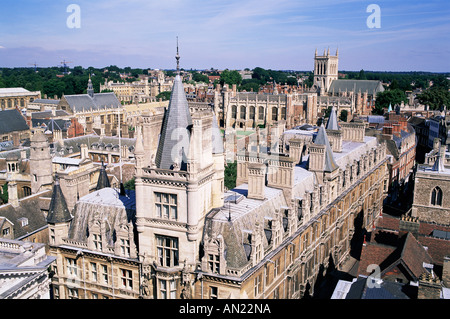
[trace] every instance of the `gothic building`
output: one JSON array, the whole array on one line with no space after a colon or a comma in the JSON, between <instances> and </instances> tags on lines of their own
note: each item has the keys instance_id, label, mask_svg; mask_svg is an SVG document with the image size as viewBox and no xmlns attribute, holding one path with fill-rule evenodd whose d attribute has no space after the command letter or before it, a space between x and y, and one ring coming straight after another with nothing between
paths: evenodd
<instances>
[{"instance_id":1,"label":"gothic building","mask_svg":"<svg viewBox=\"0 0 450 319\"><path fill-rule=\"evenodd\" d=\"M189 106L179 72L179 56L177 52L177 71L168 108L163 114L143 114L136 128L135 165L135 191L123 192L110 187L99 178L100 189L80 198L71 212L67 207L58 182L54 186L48 217L51 253L58 259L53 280L55 295L64 298L299 298L313 292L316 280L331 263L339 267L345 262L354 246L352 242L378 220L387 187L386 148L373 137L365 136L364 125L357 123L339 123L334 110L326 127L322 126L315 132L309 132L308 138L275 138L265 141L260 137L256 153L247 148L237 153L238 166L237 187L225 192L224 181L225 151L215 112L206 104ZM275 146L280 140L287 144L279 148Z\"/></svg>"},{"instance_id":2,"label":"gothic building","mask_svg":"<svg viewBox=\"0 0 450 319\"><path fill-rule=\"evenodd\" d=\"M337 49L335 55L331 55L329 49L319 56L316 49L314 60L314 83L310 90L306 91L301 89L278 92L276 82L272 94L257 92L237 92L234 85L231 89L225 84L223 88L217 87L215 91L213 100L216 116L220 126L225 128L250 129L259 126L269 126L281 122L285 122L288 129L304 123L315 125L320 117L324 116L327 109L335 108L339 116L344 109L347 113L349 122L354 116L370 114L375 104L376 94L385 90L380 81L366 80L354 80L338 79L338 68L339 54Z\"/></svg>"}]
</instances>

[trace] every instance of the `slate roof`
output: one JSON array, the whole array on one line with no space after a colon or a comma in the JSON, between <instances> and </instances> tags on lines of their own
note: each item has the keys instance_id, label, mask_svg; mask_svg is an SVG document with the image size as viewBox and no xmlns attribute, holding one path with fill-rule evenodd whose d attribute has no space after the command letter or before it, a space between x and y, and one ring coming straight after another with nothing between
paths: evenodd
<instances>
[{"instance_id":1,"label":"slate roof","mask_svg":"<svg viewBox=\"0 0 450 319\"><path fill-rule=\"evenodd\" d=\"M135 191L126 190L126 196L121 196L114 188L104 188L81 197L78 201L74 209L74 217L71 223L69 230L68 238L80 242L87 242L89 231L89 223L94 221L105 222L105 227L106 241L109 247L114 244L116 233L120 228L121 225L126 225L134 229L134 225L136 212L136 206Z\"/></svg>"},{"instance_id":2,"label":"slate roof","mask_svg":"<svg viewBox=\"0 0 450 319\"><path fill-rule=\"evenodd\" d=\"M321 145L325 145L326 149L325 150L325 166L324 171L327 172L331 172L338 168L338 166L335 161L333 155L325 129L323 125L322 124L319 128L318 132L314 141L314 144Z\"/></svg>"},{"instance_id":3,"label":"slate roof","mask_svg":"<svg viewBox=\"0 0 450 319\"><path fill-rule=\"evenodd\" d=\"M95 93L92 98L89 94L69 95L64 95L61 100L66 100L70 107L73 112L93 111L103 109L119 108L121 105L115 94L111 92L105 93Z\"/></svg>"},{"instance_id":4,"label":"slate roof","mask_svg":"<svg viewBox=\"0 0 450 319\"><path fill-rule=\"evenodd\" d=\"M96 190L101 190L99 189L110 187L110 182L106 172L105 167L102 162L100 171L96 188Z\"/></svg>"},{"instance_id":5,"label":"slate roof","mask_svg":"<svg viewBox=\"0 0 450 319\"><path fill-rule=\"evenodd\" d=\"M368 92L369 94L383 92L384 88L381 82L377 80L350 80L340 79L332 81L328 92L339 92L350 91L357 92L361 91L361 93Z\"/></svg>"},{"instance_id":6,"label":"slate roof","mask_svg":"<svg viewBox=\"0 0 450 319\"><path fill-rule=\"evenodd\" d=\"M29 130L28 126L25 119L17 109L11 109L7 110L0 111L0 134L5 134L16 131L22 131Z\"/></svg>"},{"instance_id":7,"label":"slate roof","mask_svg":"<svg viewBox=\"0 0 450 319\"><path fill-rule=\"evenodd\" d=\"M59 181L57 178L54 183L53 189L52 196L47 217L47 221L54 224L57 223L61 223L69 221L73 218L72 217L69 211L63 194L60 187Z\"/></svg>"},{"instance_id":8,"label":"slate roof","mask_svg":"<svg viewBox=\"0 0 450 319\"><path fill-rule=\"evenodd\" d=\"M377 286L373 285L368 285L368 278L360 276L351 286L347 294L345 299L410 299L410 296L406 293L405 289L405 285L398 283L387 281L382 282Z\"/></svg>"},{"instance_id":9,"label":"slate roof","mask_svg":"<svg viewBox=\"0 0 450 319\"><path fill-rule=\"evenodd\" d=\"M156 156L155 163L158 168L171 169L177 159L172 156L173 150L176 146L179 152L178 159L178 164L183 171L186 163L186 156L189 150L189 134L192 122L188 104L180 75L177 75L174 82L168 108L165 113L163 122ZM184 147L184 151L183 153L182 147Z\"/></svg>"},{"instance_id":10,"label":"slate roof","mask_svg":"<svg viewBox=\"0 0 450 319\"><path fill-rule=\"evenodd\" d=\"M44 210L48 209L48 205L49 201L45 199L50 197L52 193L51 189L20 199L19 200L19 206L15 208L11 204L7 204L0 206L0 216L6 217L9 220L14 224L14 239L18 239L43 227L47 226L47 221L41 210L42 207ZM22 225L19 219L24 217L28 219L28 225L22 226Z\"/></svg>"},{"instance_id":11,"label":"slate roof","mask_svg":"<svg viewBox=\"0 0 450 319\"><path fill-rule=\"evenodd\" d=\"M337 108L333 107L330 113L330 116L327 122L326 127L327 130L339 130L340 128L337 118L336 109Z\"/></svg>"}]
</instances>

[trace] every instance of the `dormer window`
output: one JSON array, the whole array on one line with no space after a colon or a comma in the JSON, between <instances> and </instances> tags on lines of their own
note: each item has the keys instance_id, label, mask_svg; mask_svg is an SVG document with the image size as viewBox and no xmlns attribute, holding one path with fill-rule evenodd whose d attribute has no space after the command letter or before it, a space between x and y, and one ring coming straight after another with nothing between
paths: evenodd
<instances>
[{"instance_id":1,"label":"dormer window","mask_svg":"<svg viewBox=\"0 0 450 319\"><path fill-rule=\"evenodd\" d=\"M24 217L20 218L18 220L20 223L22 227L27 226L28 224L28 218Z\"/></svg>"},{"instance_id":2,"label":"dormer window","mask_svg":"<svg viewBox=\"0 0 450 319\"><path fill-rule=\"evenodd\" d=\"M122 255L126 257L130 257L130 241L127 239L120 238L120 250Z\"/></svg>"},{"instance_id":3,"label":"dormer window","mask_svg":"<svg viewBox=\"0 0 450 319\"><path fill-rule=\"evenodd\" d=\"M97 250L102 250L102 236L98 234L93 234L93 238L94 248Z\"/></svg>"}]
</instances>

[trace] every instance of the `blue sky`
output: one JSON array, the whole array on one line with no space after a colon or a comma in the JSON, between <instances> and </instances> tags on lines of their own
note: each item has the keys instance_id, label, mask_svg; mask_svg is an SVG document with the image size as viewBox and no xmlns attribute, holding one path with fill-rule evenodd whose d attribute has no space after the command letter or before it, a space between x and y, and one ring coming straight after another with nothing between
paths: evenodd
<instances>
[{"instance_id":1,"label":"blue sky","mask_svg":"<svg viewBox=\"0 0 450 319\"><path fill-rule=\"evenodd\" d=\"M28 66L35 62L40 66L55 66L65 59L71 67L78 65L100 67L112 65L146 68L175 68L176 35L179 37L181 67L189 69L220 68L238 69L259 67L276 69L312 70L314 52L317 47L320 54L328 46L333 54L339 48L339 70L419 71L450 72L450 2L446 0L433 1L367 0L190 0L28 0L2 0L0 6L0 67ZM370 4L377 4L381 10L381 28L368 28L366 21L370 14L366 10ZM65 22L70 15L66 10L71 3L80 6L80 28L69 28Z\"/></svg>"}]
</instances>

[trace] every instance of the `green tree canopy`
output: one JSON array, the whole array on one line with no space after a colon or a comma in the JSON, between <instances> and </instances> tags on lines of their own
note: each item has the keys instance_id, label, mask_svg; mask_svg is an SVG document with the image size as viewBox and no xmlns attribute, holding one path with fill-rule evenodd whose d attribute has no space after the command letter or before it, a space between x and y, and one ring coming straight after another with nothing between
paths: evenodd
<instances>
[{"instance_id":1,"label":"green tree canopy","mask_svg":"<svg viewBox=\"0 0 450 319\"><path fill-rule=\"evenodd\" d=\"M375 107L371 113L380 115L384 114L384 109L389 107L390 103L393 109L395 105L397 105L401 104L401 102L407 103L407 98L405 92L399 89L395 89L393 90L387 90L382 92L378 92L377 97L376 95Z\"/></svg>"},{"instance_id":2,"label":"green tree canopy","mask_svg":"<svg viewBox=\"0 0 450 319\"><path fill-rule=\"evenodd\" d=\"M442 87L434 87L424 91L416 97L421 104L427 105L431 110L441 110L445 106L448 108L450 105L450 92Z\"/></svg>"},{"instance_id":3,"label":"green tree canopy","mask_svg":"<svg viewBox=\"0 0 450 319\"><path fill-rule=\"evenodd\" d=\"M225 69L221 74L220 77L220 83L223 87L224 84L232 85L233 84L237 84L237 85L241 84L242 80L242 76L240 75L238 71Z\"/></svg>"}]
</instances>

